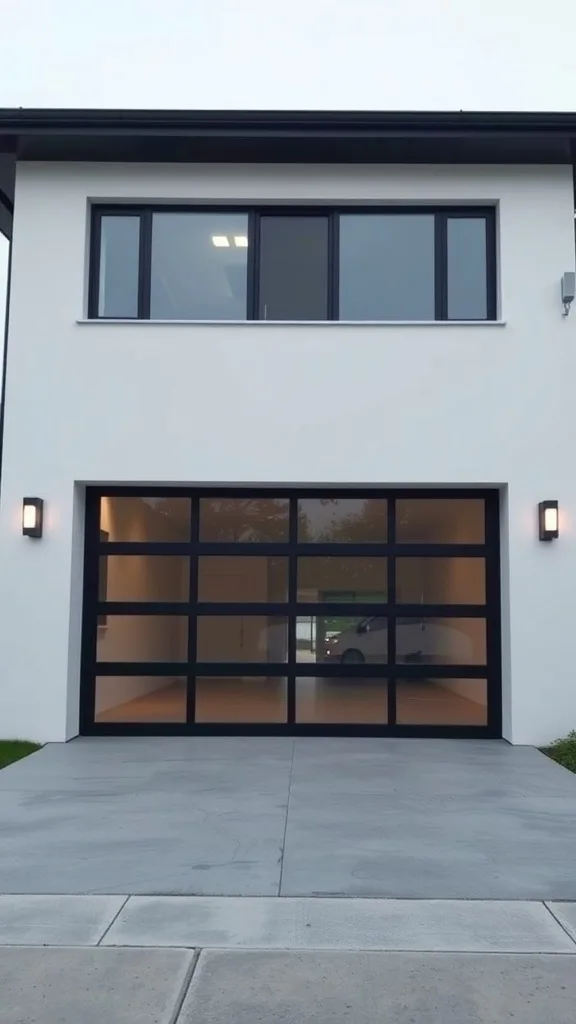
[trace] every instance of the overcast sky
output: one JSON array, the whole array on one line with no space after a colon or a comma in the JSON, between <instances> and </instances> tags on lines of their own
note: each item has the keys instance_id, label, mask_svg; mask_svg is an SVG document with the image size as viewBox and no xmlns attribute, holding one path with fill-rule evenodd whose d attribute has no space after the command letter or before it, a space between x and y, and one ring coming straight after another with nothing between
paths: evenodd
<instances>
[{"instance_id":1,"label":"overcast sky","mask_svg":"<svg viewBox=\"0 0 576 1024\"><path fill-rule=\"evenodd\" d=\"M194 0L0 0L0 106L75 106L181 108L576 110L576 4L567 0L528 3L520 0L355 0ZM2 306L7 247L0 238L0 310Z\"/></svg>"}]
</instances>

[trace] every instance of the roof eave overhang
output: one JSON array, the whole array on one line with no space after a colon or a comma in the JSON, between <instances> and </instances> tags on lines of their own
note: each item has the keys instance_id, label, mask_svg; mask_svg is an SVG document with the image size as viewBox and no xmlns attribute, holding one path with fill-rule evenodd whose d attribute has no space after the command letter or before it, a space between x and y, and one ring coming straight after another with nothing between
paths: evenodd
<instances>
[{"instance_id":1,"label":"roof eave overhang","mask_svg":"<svg viewBox=\"0 0 576 1024\"><path fill-rule=\"evenodd\" d=\"M24 110L0 110L0 152L11 153L20 160L187 162L343 163L472 163L476 164L573 163L576 146L576 114L384 112L188 111Z\"/></svg>"}]
</instances>

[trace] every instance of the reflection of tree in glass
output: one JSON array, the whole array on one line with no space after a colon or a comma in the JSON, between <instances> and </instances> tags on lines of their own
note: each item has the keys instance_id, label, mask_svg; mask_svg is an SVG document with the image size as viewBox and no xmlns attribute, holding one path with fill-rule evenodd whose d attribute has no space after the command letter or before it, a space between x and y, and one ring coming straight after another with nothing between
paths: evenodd
<instances>
[{"instance_id":1,"label":"reflection of tree in glass","mask_svg":"<svg viewBox=\"0 0 576 1024\"><path fill-rule=\"evenodd\" d=\"M185 541L189 539L190 533L190 515L191 507L189 498L157 497L144 497L136 499L142 513L142 522L145 534L137 539L176 541Z\"/></svg>"},{"instance_id":2,"label":"reflection of tree in glass","mask_svg":"<svg viewBox=\"0 0 576 1024\"><path fill-rule=\"evenodd\" d=\"M167 517L173 515L175 506L178 510L178 503L179 499L174 500L161 497L142 497L142 502L150 507L155 512ZM186 502L186 507L188 507L188 502Z\"/></svg>"},{"instance_id":3,"label":"reflection of tree in glass","mask_svg":"<svg viewBox=\"0 0 576 1024\"><path fill-rule=\"evenodd\" d=\"M386 541L386 501L379 499L354 499L322 498L320 499L306 499L299 504L298 538L302 542L331 543L371 543Z\"/></svg>"},{"instance_id":4,"label":"reflection of tree in glass","mask_svg":"<svg viewBox=\"0 0 576 1024\"><path fill-rule=\"evenodd\" d=\"M240 499L235 498L225 499L202 499L201 506L200 539L204 541L217 542L286 542L288 538L289 503L287 499L262 498Z\"/></svg>"}]
</instances>

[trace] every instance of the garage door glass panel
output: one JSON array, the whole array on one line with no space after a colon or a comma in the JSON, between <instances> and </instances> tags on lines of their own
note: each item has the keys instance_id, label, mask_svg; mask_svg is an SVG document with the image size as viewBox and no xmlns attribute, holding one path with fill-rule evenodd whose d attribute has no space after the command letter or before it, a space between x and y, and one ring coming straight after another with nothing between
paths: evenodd
<instances>
[{"instance_id":1,"label":"garage door glass panel","mask_svg":"<svg viewBox=\"0 0 576 1024\"><path fill-rule=\"evenodd\" d=\"M287 542L289 534L289 503L287 499L277 498L202 498L200 502L200 533L199 538L201 542L244 543L270 543Z\"/></svg>"},{"instance_id":2,"label":"garage door glass panel","mask_svg":"<svg viewBox=\"0 0 576 1024\"><path fill-rule=\"evenodd\" d=\"M150 315L151 319L230 320L246 320L247 311L248 214L221 212L199 213L175 212L155 213L152 219L152 243L150 299Z\"/></svg>"},{"instance_id":3,"label":"garage door glass panel","mask_svg":"<svg viewBox=\"0 0 576 1024\"><path fill-rule=\"evenodd\" d=\"M100 530L107 534L100 539L112 542L186 542L190 540L190 526L191 504L189 498L147 497L111 497L105 496L101 498L100 515Z\"/></svg>"},{"instance_id":4,"label":"garage door glass panel","mask_svg":"<svg viewBox=\"0 0 576 1024\"><path fill-rule=\"evenodd\" d=\"M377 543L386 541L387 531L387 500L372 498L304 498L298 501L298 543Z\"/></svg>"},{"instance_id":5,"label":"garage door glass panel","mask_svg":"<svg viewBox=\"0 0 576 1024\"><path fill-rule=\"evenodd\" d=\"M386 724L388 720L387 709L387 683L385 679L370 678L313 677L296 677L296 721L300 723L327 724Z\"/></svg>"},{"instance_id":6,"label":"garage door glass panel","mask_svg":"<svg viewBox=\"0 0 576 1024\"><path fill-rule=\"evenodd\" d=\"M487 725L487 682L483 679L430 679L398 679L396 683L396 696L397 722L404 725L477 726Z\"/></svg>"},{"instance_id":7,"label":"garage door glass panel","mask_svg":"<svg viewBox=\"0 0 576 1024\"><path fill-rule=\"evenodd\" d=\"M109 555L100 557L99 600L115 602L129 601L156 602L187 602L189 597L189 560L186 556L140 555Z\"/></svg>"},{"instance_id":8,"label":"garage door glass panel","mask_svg":"<svg viewBox=\"0 0 576 1024\"><path fill-rule=\"evenodd\" d=\"M96 678L95 699L95 721L101 723L185 723L187 706L186 677L176 677L142 676L123 676L119 677L103 676Z\"/></svg>"},{"instance_id":9,"label":"garage door glass panel","mask_svg":"<svg viewBox=\"0 0 576 1024\"><path fill-rule=\"evenodd\" d=\"M212 723L285 723L287 716L287 679L279 677L196 677L195 718L197 722Z\"/></svg>"},{"instance_id":10,"label":"garage door glass panel","mask_svg":"<svg viewBox=\"0 0 576 1024\"><path fill-rule=\"evenodd\" d=\"M482 618L436 618L412 618L398 619L396 626L396 663L451 665L486 665L486 621Z\"/></svg>"},{"instance_id":11,"label":"garage door glass panel","mask_svg":"<svg viewBox=\"0 0 576 1024\"><path fill-rule=\"evenodd\" d=\"M398 543L439 544L483 544L485 540L485 503L483 499L469 498L399 498L396 502L396 535Z\"/></svg>"},{"instance_id":12,"label":"garage door glass panel","mask_svg":"<svg viewBox=\"0 0 576 1024\"><path fill-rule=\"evenodd\" d=\"M434 557L416 557L412 558L397 558L396 563L396 602L401 603L430 604L470 604L484 605L486 598L486 567L484 558Z\"/></svg>"},{"instance_id":13,"label":"garage door glass panel","mask_svg":"<svg viewBox=\"0 0 576 1024\"><path fill-rule=\"evenodd\" d=\"M298 662L317 663L336 665L346 664L353 665L368 663L386 663L388 659L388 620L383 617L361 617L331 616L328 612L313 616L298 616L296 627L297 652L296 657Z\"/></svg>"},{"instance_id":14,"label":"garage door glass panel","mask_svg":"<svg viewBox=\"0 0 576 1024\"><path fill-rule=\"evenodd\" d=\"M98 627L97 646L97 661L111 662L186 662L188 657L188 619L183 616L123 615L107 615L106 625Z\"/></svg>"},{"instance_id":15,"label":"garage door glass panel","mask_svg":"<svg viewBox=\"0 0 576 1024\"><path fill-rule=\"evenodd\" d=\"M288 654L288 624L286 618L257 615L221 616L199 616L197 622L197 661L202 662L233 662L278 663L286 662Z\"/></svg>"},{"instance_id":16,"label":"garage door glass panel","mask_svg":"<svg viewBox=\"0 0 576 1024\"><path fill-rule=\"evenodd\" d=\"M239 557L233 556L200 556L198 563L198 600L202 602L285 602L288 598L288 559L280 557L265 557L248 555Z\"/></svg>"},{"instance_id":17,"label":"garage door glass panel","mask_svg":"<svg viewBox=\"0 0 576 1024\"><path fill-rule=\"evenodd\" d=\"M297 601L302 602L333 602L352 603L385 602L387 598L387 560L383 558L351 557L299 557L298 562L298 582Z\"/></svg>"}]
</instances>

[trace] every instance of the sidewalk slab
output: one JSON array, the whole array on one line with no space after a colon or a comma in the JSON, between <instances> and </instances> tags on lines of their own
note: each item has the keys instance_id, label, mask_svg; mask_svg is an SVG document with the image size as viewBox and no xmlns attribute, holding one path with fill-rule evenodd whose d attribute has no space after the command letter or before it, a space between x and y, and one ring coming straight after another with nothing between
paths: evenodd
<instances>
[{"instance_id":1,"label":"sidewalk slab","mask_svg":"<svg viewBox=\"0 0 576 1024\"><path fill-rule=\"evenodd\" d=\"M576 943L576 902L548 902L547 905L553 915L557 918L568 933L572 937Z\"/></svg>"},{"instance_id":2,"label":"sidewalk slab","mask_svg":"<svg viewBox=\"0 0 576 1024\"><path fill-rule=\"evenodd\" d=\"M526 1024L573 1024L576 1001L576 956L543 956L389 953L323 953L220 951L201 954L178 1024L256 1024L283 1024L306 1021L316 1024L372 1024L378 1020L390 1024L464 1024L501 1024L505 1021L517 1021Z\"/></svg>"},{"instance_id":3,"label":"sidewalk slab","mask_svg":"<svg viewBox=\"0 0 576 1024\"><path fill-rule=\"evenodd\" d=\"M547 953L576 953L576 946L542 903L473 901L255 898L130 897L103 941L105 945L152 947L159 946L259 949L331 950L398 950Z\"/></svg>"},{"instance_id":4,"label":"sidewalk slab","mask_svg":"<svg viewBox=\"0 0 576 1024\"><path fill-rule=\"evenodd\" d=\"M5 1024L109 1024L172 1024L189 978L194 956L190 951L165 950L151 951L96 949L4 948L0 950L0 988L2 1004L1 1020Z\"/></svg>"},{"instance_id":5,"label":"sidewalk slab","mask_svg":"<svg viewBox=\"0 0 576 1024\"><path fill-rule=\"evenodd\" d=\"M126 896L70 895L0 895L0 945L90 946L96 945L126 900Z\"/></svg>"}]
</instances>

